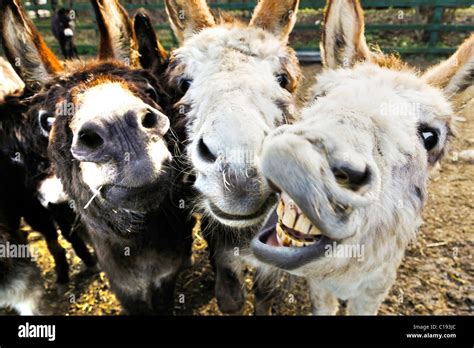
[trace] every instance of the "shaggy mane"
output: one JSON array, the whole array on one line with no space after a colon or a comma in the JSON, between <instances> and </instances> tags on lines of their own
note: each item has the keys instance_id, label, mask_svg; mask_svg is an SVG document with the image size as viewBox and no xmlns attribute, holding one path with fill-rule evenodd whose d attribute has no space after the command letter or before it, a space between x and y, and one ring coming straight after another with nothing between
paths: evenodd
<instances>
[{"instance_id":1,"label":"shaggy mane","mask_svg":"<svg viewBox=\"0 0 474 348\"><path fill-rule=\"evenodd\" d=\"M401 59L398 53L393 53L387 54L382 52L381 48L377 45L371 45L371 54L372 52L371 60L373 63L383 68L387 68L395 71L399 71L414 72L414 69Z\"/></svg>"},{"instance_id":2,"label":"shaggy mane","mask_svg":"<svg viewBox=\"0 0 474 348\"><path fill-rule=\"evenodd\" d=\"M212 11L213 16L216 23L216 25L228 25L245 26L245 25L242 21L231 14L220 9L215 10L217 11Z\"/></svg>"}]
</instances>

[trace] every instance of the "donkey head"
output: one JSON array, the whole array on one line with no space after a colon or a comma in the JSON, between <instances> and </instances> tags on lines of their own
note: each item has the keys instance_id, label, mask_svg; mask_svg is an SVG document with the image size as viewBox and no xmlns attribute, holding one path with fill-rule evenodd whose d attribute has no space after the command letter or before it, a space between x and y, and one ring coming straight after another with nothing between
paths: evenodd
<instances>
[{"instance_id":1,"label":"donkey head","mask_svg":"<svg viewBox=\"0 0 474 348\"><path fill-rule=\"evenodd\" d=\"M28 116L32 123L38 126L49 145L53 162L66 191L82 209L93 194L97 195L95 204L136 211L147 211L154 208L160 201L160 194L168 185L163 182L169 173L165 163L171 158L165 139L170 124L161 106L166 104L167 97L157 80L148 71L131 69L126 63L134 63L132 24L118 1L93 1L101 33L100 55L103 61L75 62L64 68L46 46L26 15L19 1L6 1L2 2L2 34L6 54L30 90L36 92L30 102Z\"/></svg>"},{"instance_id":2,"label":"donkey head","mask_svg":"<svg viewBox=\"0 0 474 348\"><path fill-rule=\"evenodd\" d=\"M253 242L253 250L258 258L279 267L294 271L313 262L318 262L318 267L307 267L307 274L326 275L347 265L350 257L337 259L324 256L329 244L336 242L342 245L365 245L365 252L376 256L381 263L385 257L400 258L404 248L415 232L421 221L421 210L426 199L426 190L429 168L439 160L445 151L450 132L451 106L441 91L427 83L395 58L371 52L367 49L363 32L363 13L358 2L353 0L330 0L325 20L325 29L323 42L326 71L319 76L310 96L311 100L302 111L301 120L292 125L281 127L268 137L264 143L261 161L265 176L282 195L277 211L268 222L267 228Z\"/></svg>"},{"instance_id":3,"label":"donkey head","mask_svg":"<svg viewBox=\"0 0 474 348\"><path fill-rule=\"evenodd\" d=\"M271 1L261 0L248 27L225 15L215 19L204 0L187 1L181 0L168 0L166 6L174 31L183 44L172 54L167 74L169 83L178 97L177 111L186 120L189 143L187 151L197 174L196 187L202 194L202 208L212 217L229 226L248 227L261 223L275 200L255 162L265 136L273 129L288 122L294 102L294 93L300 77L300 72L294 51L287 46L289 35L295 23L299 0Z\"/></svg>"}]
</instances>

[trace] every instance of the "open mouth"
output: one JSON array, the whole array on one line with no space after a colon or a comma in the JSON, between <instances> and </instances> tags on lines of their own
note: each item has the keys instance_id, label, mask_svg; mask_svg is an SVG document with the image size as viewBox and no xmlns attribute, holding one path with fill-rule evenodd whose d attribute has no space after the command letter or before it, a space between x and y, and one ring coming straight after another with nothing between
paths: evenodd
<instances>
[{"instance_id":1,"label":"open mouth","mask_svg":"<svg viewBox=\"0 0 474 348\"><path fill-rule=\"evenodd\" d=\"M261 261L285 270L294 270L310 262L323 257L327 246L335 243L335 240L325 236L323 231L316 227L286 193L282 193L277 209L272 214L267 221L264 227L260 232L252 241L251 245L254 255Z\"/></svg>"},{"instance_id":2,"label":"open mouth","mask_svg":"<svg viewBox=\"0 0 474 348\"><path fill-rule=\"evenodd\" d=\"M212 213L218 218L224 220L237 222L246 221L260 220L264 218L267 214L271 207L275 205L276 201L276 195L272 194L267 199L258 210L254 213L247 215L236 215L227 213L218 208L216 205L209 201L209 207Z\"/></svg>"},{"instance_id":3,"label":"open mouth","mask_svg":"<svg viewBox=\"0 0 474 348\"><path fill-rule=\"evenodd\" d=\"M276 226L276 236L279 246L288 247L305 247L316 243L322 236L321 231L315 226L309 220L295 203L291 199L286 193L283 193L279 202L277 209L278 222Z\"/></svg>"}]
</instances>

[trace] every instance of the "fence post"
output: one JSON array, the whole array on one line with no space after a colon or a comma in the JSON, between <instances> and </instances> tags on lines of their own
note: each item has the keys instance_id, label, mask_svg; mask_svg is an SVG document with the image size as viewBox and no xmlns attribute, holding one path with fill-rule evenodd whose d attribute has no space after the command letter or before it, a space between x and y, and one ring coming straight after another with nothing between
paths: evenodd
<instances>
[{"instance_id":1,"label":"fence post","mask_svg":"<svg viewBox=\"0 0 474 348\"><path fill-rule=\"evenodd\" d=\"M444 7L437 5L435 8L431 23L430 24L438 25L442 24L443 17L444 11ZM436 47L439 39L439 28L437 28L430 30L429 48L430 47Z\"/></svg>"}]
</instances>

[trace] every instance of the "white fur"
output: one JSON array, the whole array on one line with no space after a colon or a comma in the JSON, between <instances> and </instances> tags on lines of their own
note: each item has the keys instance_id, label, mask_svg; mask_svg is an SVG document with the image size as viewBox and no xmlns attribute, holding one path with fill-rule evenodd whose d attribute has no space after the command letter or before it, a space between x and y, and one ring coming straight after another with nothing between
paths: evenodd
<instances>
[{"instance_id":1,"label":"white fur","mask_svg":"<svg viewBox=\"0 0 474 348\"><path fill-rule=\"evenodd\" d=\"M352 69L329 70L318 76L312 95L315 99L302 110L302 120L289 127L283 128L267 139L264 148L271 149L278 143L287 143L287 154L309 171L319 173L320 168L314 168L312 159L318 156L329 162L345 157L348 161L362 158L371 168L375 181L368 192L357 193L347 190L346 196L370 194L376 201L366 206L355 205L345 224L348 230L342 236L341 231L325 231L326 235L346 245L364 245L363 261L348 257L344 258L324 257L298 269L292 273L308 278L315 314L336 314L338 307L337 299L349 300L348 309L349 314L375 314L396 276L396 271L408 243L415 238L417 230L421 223L421 210L425 199L420 200L414 192L416 186L425 197L429 169L427 153L418 134L418 126L421 122L440 129L440 142L434 152L441 152L446 143L448 124L453 112L442 93L424 82L413 73L393 71L366 62ZM317 178L312 184L317 191L327 195L327 188L334 184L335 179L322 173L311 178ZM299 138L312 144L321 144L321 149L317 146L295 147L293 142ZM288 174L288 181L297 182L301 179L283 166L282 171ZM386 103L393 103L392 107L386 108ZM321 200L318 204L328 204Z\"/></svg>"},{"instance_id":2,"label":"white fur","mask_svg":"<svg viewBox=\"0 0 474 348\"><path fill-rule=\"evenodd\" d=\"M43 65L37 49L31 45L31 34L28 29L19 27L17 18L12 12L11 8L7 7L3 19L3 34L8 42L12 45L12 53L20 56L21 52L21 59L16 62L21 72L20 74L23 80L27 85L41 81L47 81L49 77L49 73L44 65ZM30 69L25 69L27 64L23 64L21 60L26 61L35 67Z\"/></svg>"},{"instance_id":3,"label":"white fur","mask_svg":"<svg viewBox=\"0 0 474 348\"><path fill-rule=\"evenodd\" d=\"M97 85L91 88L78 97L76 114L71 123L71 128L74 134L73 144L77 142L79 131L85 124L99 118L103 121L112 120L116 117L120 117L128 112L135 112L136 115L140 115L150 110L165 118L167 123L163 125L161 132L166 133L169 129L169 119L159 111L146 104L121 84L117 82L111 82ZM104 185L116 183L118 172L116 166L113 162L98 163L88 162L81 162L80 164L83 180L90 188L95 193ZM147 151L147 155L153 163L153 171L156 176L160 174L164 161L172 157L162 138L158 138L155 140L151 141ZM129 178L126 185L133 187L133 178ZM124 159L126 155L124 152Z\"/></svg>"},{"instance_id":4,"label":"white fur","mask_svg":"<svg viewBox=\"0 0 474 348\"><path fill-rule=\"evenodd\" d=\"M251 203L250 197L238 201L229 196L229 190L234 189L229 177L241 175L252 163L238 163L229 161L226 154L238 151L247 151L252 154L249 162L256 162L265 134L286 121L282 112L275 103L278 99L290 106L294 105L293 95L279 85L276 79L276 75L283 72L280 60L288 57L288 50L278 37L259 28L221 25L204 30L187 40L185 45L174 52L177 58L185 67L184 76L194 81L182 102L191 105L189 129L189 136L192 142L188 148L188 153L197 172L196 186L203 193L204 197L225 212L235 215L244 215L252 213L261 207L269 193L268 188L262 180L260 197ZM219 164L203 161L197 152L198 141L203 138L212 152L221 154L219 160L221 164L231 163L232 172L219 171ZM263 221L263 217L247 221L229 221L212 215L222 223L234 227L242 227L253 226ZM205 202L204 207L209 207L209 202Z\"/></svg>"},{"instance_id":5,"label":"white fur","mask_svg":"<svg viewBox=\"0 0 474 348\"><path fill-rule=\"evenodd\" d=\"M76 114L71 124L72 130L80 129L82 125L90 121L99 116L108 118L112 118L116 115L122 115L129 111L137 111L146 108L150 108L142 100L135 96L119 82L109 82L94 86L79 96L78 100Z\"/></svg>"},{"instance_id":6,"label":"white fur","mask_svg":"<svg viewBox=\"0 0 474 348\"><path fill-rule=\"evenodd\" d=\"M70 28L66 28L64 31L64 35L67 37L71 37L74 36L74 33L72 29Z\"/></svg>"},{"instance_id":7,"label":"white fur","mask_svg":"<svg viewBox=\"0 0 474 348\"><path fill-rule=\"evenodd\" d=\"M64 191L64 189L60 179L55 176L52 176L42 181L39 187L38 192L38 197L42 205L47 208L49 204L59 204L67 202L68 197Z\"/></svg>"}]
</instances>

